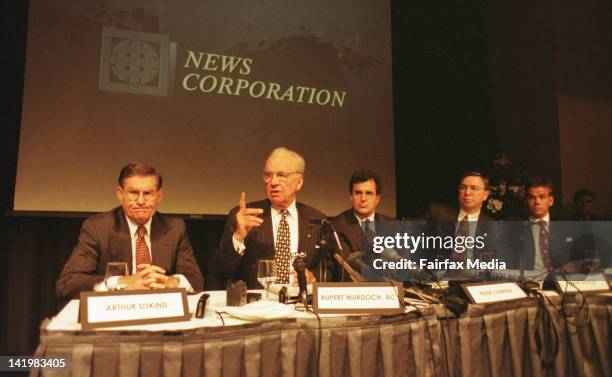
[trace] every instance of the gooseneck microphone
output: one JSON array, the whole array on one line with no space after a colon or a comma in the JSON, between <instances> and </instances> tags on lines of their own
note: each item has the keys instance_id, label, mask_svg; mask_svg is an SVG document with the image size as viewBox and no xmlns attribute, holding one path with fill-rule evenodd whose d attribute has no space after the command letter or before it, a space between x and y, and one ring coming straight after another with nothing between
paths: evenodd
<instances>
[{"instance_id":1,"label":"gooseneck microphone","mask_svg":"<svg viewBox=\"0 0 612 377\"><path fill-rule=\"evenodd\" d=\"M298 300L300 303L307 304L307 281L305 272L306 268L306 265L303 257L299 256L295 258L293 263L293 267L297 274L298 285L299 289Z\"/></svg>"},{"instance_id":2,"label":"gooseneck microphone","mask_svg":"<svg viewBox=\"0 0 612 377\"><path fill-rule=\"evenodd\" d=\"M358 282L365 281L362 275L357 271L361 268L356 269L346 260L342 257L343 253L343 249L338 234L333 225L325 216L324 218L309 219L309 224L320 226L319 237L322 245L327 243L327 238L328 240L330 231L333 235L336 246L336 250L332 255L337 262L349 275L352 281Z\"/></svg>"}]
</instances>

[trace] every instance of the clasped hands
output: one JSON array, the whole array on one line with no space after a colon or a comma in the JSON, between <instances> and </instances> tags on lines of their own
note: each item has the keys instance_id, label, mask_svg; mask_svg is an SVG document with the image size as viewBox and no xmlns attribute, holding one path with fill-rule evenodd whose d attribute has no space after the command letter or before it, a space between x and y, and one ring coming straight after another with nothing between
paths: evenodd
<instances>
[{"instance_id":1,"label":"clasped hands","mask_svg":"<svg viewBox=\"0 0 612 377\"><path fill-rule=\"evenodd\" d=\"M153 289L176 288L180 282L179 278L172 276L167 276L164 269L158 266L147 264L141 264L137 266L138 273L137 271L134 275L120 277L118 283L125 286L127 290L142 289Z\"/></svg>"}]
</instances>

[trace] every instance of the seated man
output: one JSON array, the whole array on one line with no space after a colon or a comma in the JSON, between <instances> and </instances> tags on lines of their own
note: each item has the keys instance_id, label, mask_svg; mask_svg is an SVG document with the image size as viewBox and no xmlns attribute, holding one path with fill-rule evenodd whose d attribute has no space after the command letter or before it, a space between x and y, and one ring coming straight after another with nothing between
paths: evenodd
<instances>
[{"instance_id":1,"label":"seated man","mask_svg":"<svg viewBox=\"0 0 612 377\"><path fill-rule=\"evenodd\" d=\"M63 300L78 297L79 292L92 290L95 285L103 282L107 262L126 262L130 272L129 276L120 278L118 283L130 289L186 288L190 292L203 290L203 278L186 233L185 225L182 219L164 216L156 212L164 194L162 187L162 177L153 166L142 163L131 163L124 167L120 172L115 193L121 205L110 211L95 215L85 220L81 228L79 239L56 284L56 292L59 299Z\"/></svg>"},{"instance_id":2,"label":"seated man","mask_svg":"<svg viewBox=\"0 0 612 377\"><path fill-rule=\"evenodd\" d=\"M573 216L569 218L569 220L588 221L602 221L606 219L594 213L594 205L596 200L596 196L594 192L590 190L586 189L581 189L574 193L573 198L573 202L574 212Z\"/></svg>"},{"instance_id":3,"label":"seated man","mask_svg":"<svg viewBox=\"0 0 612 377\"><path fill-rule=\"evenodd\" d=\"M342 257L346 260L352 252L360 251L365 252L362 242L368 240L368 233L375 233L375 221L393 220L393 218L375 211L381 199L382 189L382 181L379 175L371 170L358 170L353 173L349 181L349 200L351 208L330 219L330 220L338 234L342 246L343 252ZM335 269L334 280L350 280L348 275L344 273L339 265ZM363 260L368 261L371 256L362 256Z\"/></svg>"},{"instance_id":4,"label":"seated man","mask_svg":"<svg viewBox=\"0 0 612 377\"><path fill-rule=\"evenodd\" d=\"M467 262L482 261L486 262L494 259L499 251L499 240L501 229L499 222L495 221L484 213L483 205L490 195L489 178L477 171L471 171L461 175L457 191L459 208L448 221L439 221L437 225L437 232L439 236L446 237L450 236L455 238L455 244L450 247L442 247L435 253L429 254L429 259L433 260L437 258L442 260L447 259L465 264L463 269L448 270L448 274L456 277L469 278L479 277L482 273L480 269L467 268Z\"/></svg>"},{"instance_id":5,"label":"seated man","mask_svg":"<svg viewBox=\"0 0 612 377\"><path fill-rule=\"evenodd\" d=\"M319 220L324 217L323 213L311 207L296 201L296 196L304 182L305 161L300 154L282 147L273 150L266 161L262 177L267 193L267 199L246 204L246 195L243 191L240 197L239 205L231 210L228 214L224 231L214 256L212 269L222 281L244 281L249 289L258 289L262 287L257 280L257 265L259 260L264 259L276 260L278 272L276 283L287 284L292 273L291 260L300 253L304 253L308 281L331 279L331 268L325 257L321 256L315 244L318 228L309 224L309 220ZM324 268L320 271L319 261Z\"/></svg>"},{"instance_id":6,"label":"seated man","mask_svg":"<svg viewBox=\"0 0 612 377\"><path fill-rule=\"evenodd\" d=\"M507 225L505 235L511 246L506 254L507 268L523 271L530 271L539 272L543 275L566 264L569 260L570 251L575 235L570 226L561 222L551 223L550 209L554 203L553 187L550 181L540 178L533 178L528 181L525 188L526 198L526 204L529 214L527 221L516 224L513 228L519 228L512 231L511 223Z\"/></svg>"}]
</instances>

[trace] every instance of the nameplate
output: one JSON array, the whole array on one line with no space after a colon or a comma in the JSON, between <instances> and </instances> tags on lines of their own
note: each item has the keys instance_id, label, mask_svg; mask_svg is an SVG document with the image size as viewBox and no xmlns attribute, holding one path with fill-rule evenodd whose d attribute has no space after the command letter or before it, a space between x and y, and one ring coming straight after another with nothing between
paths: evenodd
<instances>
[{"instance_id":1,"label":"nameplate","mask_svg":"<svg viewBox=\"0 0 612 377\"><path fill-rule=\"evenodd\" d=\"M185 321L191 320L190 318L185 289L174 288L161 290L142 290L99 292L80 292L80 320L83 330L106 327L110 327L143 324L150 324Z\"/></svg>"},{"instance_id":2,"label":"nameplate","mask_svg":"<svg viewBox=\"0 0 612 377\"><path fill-rule=\"evenodd\" d=\"M608 282L603 274L597 274L587 275L581 274L583 275L574 275L556 276L556 283L559 293L590 292L600 292L609 291L610 287Z\"/></svg>"},{"instance_id":3,"label":"nameplate","mask_svg":"<svg viewBox=\"0 0 612 377\"><path fill-rule=\"evenodd\" d=\"M511 282L495 282L493 283L477 283L461 284L462 288L468 297L471 303L478 304L482 304L520 299L528 296L520 287L517 283Z\"/></svg>"},{"instance_id":4,"label":"nameplate","mask_svg":"<svg viewBox=\"0 0 612 377\"><path fill-rule=\"evenodd\" d=\"M392 314L404 312L403 289L402 283L374 282L334 283L319 283L315 282L313 285L313 309L315 313L330 314Z\"/></svg>"}]
</instances>

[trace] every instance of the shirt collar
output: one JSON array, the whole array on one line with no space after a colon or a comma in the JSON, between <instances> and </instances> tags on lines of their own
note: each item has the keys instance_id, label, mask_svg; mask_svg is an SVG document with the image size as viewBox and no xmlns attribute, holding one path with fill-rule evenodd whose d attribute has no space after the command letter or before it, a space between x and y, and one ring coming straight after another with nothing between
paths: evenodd
<instances>
[{"instance_id":1,"label":"shirt collar","mask_svg":"<svg viewBox=\"0 0 612 377\"><path fill-rule=\"evenodd\" d=\"M529 219L530 222L538 222L544 220L548 225L550 221L550 215L548 212L544 217L540 219L530 216Z\"/></svg>"},{"instance_id":2,"label":"shirt collar","mask_svg":"<svg viewBox=\"0 0 612 377\"><path fill-rule=\"evenodd\" d=\"M457 218L458 221L462 221L465 216L467 215L468 217L468 221L478 221L479 215L480 215L480 211L470 214L468 214L464 211L461 208L459 211L459 214Z\"/></svg>"},{"instance_id":3,"label":"shirt collar","mask_svg":"<svg viewBox=\"0 0 612 377\"><path fill-rule=\"evenodd\" d=\"M291 217L297 219L298 217L297 209L296 205L296 201L294 200L287 209L289 213L289 217ZM272 218L273 217L280 216L280 209L277 209L273 207L271 207Z\"/></svg>"},{"instance_id":4,"label":"shirt collar","mask_svg":"<svg viewBox=\"0 0 612 377\"><path fill-rule=\"evenodd\" d=\"M371 215L364 219L360 218L353 210L353 213L359 224L367 220L369 220L372 222L376 221L375 220L375 213L374 211Z\"/></svg>"},{"instance_id":5,"label":"shirt collar","mask_svg":"<svg viewBox=\"0 0 612 377\"><path fill-rule=\"evenodd\" d=\"M135 236L139 225L134 222L126 215L126 218L130 232L130 236L133 237ZM150 236L152 217L144 224L148 235Z\"/></svg>"}]
</instances>

